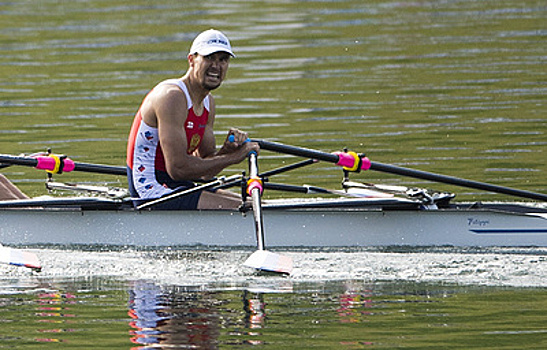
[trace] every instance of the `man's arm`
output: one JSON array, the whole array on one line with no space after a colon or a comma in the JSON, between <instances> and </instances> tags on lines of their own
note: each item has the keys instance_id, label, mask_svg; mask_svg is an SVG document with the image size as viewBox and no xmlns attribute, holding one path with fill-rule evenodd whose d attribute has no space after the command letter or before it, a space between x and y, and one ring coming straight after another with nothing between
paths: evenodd
<instances>
[{"instance_id":1,"label":"man's arm","mask_svg":"<svg viewBox=\"0 0 547 350\"><path fill-rule=\"evenodd\" d=\"M218 154L213 151L210 155L202 155L201 152L207 153L214 149L214 135L212 129L214 122L214 108L212 117L207 127L206 133L198 154L187 155L187 143L185 131L183 126L187 116L187 105L185 96L180 90L166 88L151 96L158 127L160 142L163 152L167 171L170 177L176 180L193 180L201 178L209 178L217 174L230 165L236 164L245 159L248 153L252 150L258 151L258 145L254 143L246 143L238 146L230 152Z\"/></svg>"},{"instance_id":2,"label":"man's arm","mask_svg":"<svg viewBox=\"0 0 547 350\"><path fill-rule=\"evenodd\" d=\"M222 146L218 151L216 148L216 144L214 134L214 124L216 116L216 106L213 98L210 94L210 107L208 123L199 150L199 155L204 158L235 152L248 138L248 134L238 129L232 128L228 131ZM230 135L234 135L234 140L229 139Z\"/></svg>"},{"instance_id":3,"label":"man's arm","mask_svg":"<svg viewBox=\"0 0 547 350\"><path fill-rule=\"evenodd\" d=\"M212 96L209 95L210 102L209 109L209 114L208 121L206 127L200 146L197 151L196 155L202 158L206 158L213 157L217 155L216 144L214 133L214 124L216 115L216 111L215 102Z\"/></svg>"}]
</instances>

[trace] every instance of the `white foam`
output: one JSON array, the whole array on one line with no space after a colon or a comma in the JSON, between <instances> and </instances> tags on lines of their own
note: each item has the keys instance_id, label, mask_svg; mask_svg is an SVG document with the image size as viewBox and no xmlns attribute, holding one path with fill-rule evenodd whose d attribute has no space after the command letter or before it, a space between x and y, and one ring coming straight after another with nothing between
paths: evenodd
<instances>
[{"instance_id":1,"label":"white foam","mask_svg":"<svg viewBox=\"0 0 547 350\"><path fill-rule=\"evenodd\" d=\"M253 270L242 265L253 250L217 250L193 249L142 251L129 250L119 251L93 251L46 249L31 249L42 260L43 272L35 273L24 268L5 265L0 266L0 279L13 280L13 284L38 284L42 281L97 277L110 277L121 281L150 280L158 283L190 286L231 285L235 286L261 283L266 280L270 283L277 281L312 282L338 280L395 281L451 283L471 285L530 287L547 287L546 255L540 249L527 254L521 251L485 253L465 252L409 252L347 251L296 251L282 252L294 260L294 269L290 277L260 276Z\"/></svg>"}]
</instances>

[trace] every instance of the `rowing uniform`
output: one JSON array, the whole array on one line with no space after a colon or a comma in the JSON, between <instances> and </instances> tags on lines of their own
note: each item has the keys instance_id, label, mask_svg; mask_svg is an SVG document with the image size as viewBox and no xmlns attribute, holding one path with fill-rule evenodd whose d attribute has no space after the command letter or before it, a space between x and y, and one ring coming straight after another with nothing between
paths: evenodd
<instances>
[{"instance_id":1,"label":"rowing uniform","mask_svg":"<svg viewBox=\"0 0 547 350\"><path fill-rule=\"evenodd\" d=\"M140 198L134 201L135 205L170 194L177 190L182 190L196 186L192 181L176 181L170 178L166 170L165 162L159 139L158 129L148 125L142 120L141 105L134 119L129 137L127 151L127 160L129 189L133 198ZM190 154L199 148L208 122L210 107L210 99L208 95L204 100L204 111L199 117L194 113L192 101L185 83L178 79L170 79L160 83L156 87L168 84L178 86L185 94L188 106L187 118L184 124L187 140L187 153ZM184 196L154 207L156 209L196 209L201 192L196 192L195 194Z\"/></svg>"}]
</instances>

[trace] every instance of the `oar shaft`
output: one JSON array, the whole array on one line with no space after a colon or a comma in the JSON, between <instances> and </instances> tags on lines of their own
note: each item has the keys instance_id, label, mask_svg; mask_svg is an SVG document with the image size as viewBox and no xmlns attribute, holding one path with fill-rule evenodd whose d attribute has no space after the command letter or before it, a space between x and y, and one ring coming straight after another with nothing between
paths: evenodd
<instances>
[{"instance_id":1,"label":"oar shaft","mask_svg":"<svg viewBox=\"0 0 547 350\"><path fill-rule=\"evenodd\" d=\"M262 140L253 140L251 141L259 143L261 149L264 149L276 152L314 159L335 163L339 162L339 156L332 153L328 153L310 149L300 147L296 147L274 142Z\"/></svg>"},{"instance_id":2,"label":"oar shaft","mask_svg":"<svg viewBox=\"0 0 547 350\"><path fill-rule=\"evenodd\" d=\"M501 186L470 180L439 174L390 165L372 161L370 169L382 172L405 176L448 184L471 188L488 191L520 197L545 201L547 201L547 195L543 194Z\"/></svg>"},{"instance_id":3,"label":"oar shaft","mask_svg":"<svg viewBox=\"0 0 547 350\"><path fill-rule=\"evenodd\" d=\"M353 171L369 170L370 166L370 160L362 155L359 155L354 152L342 152L328 153L310 149L285 145L279 143L262 140L252 140L253 142L257 142L262 149L299 156L319 160L330 162L342 167L346 170Z\"/></svg>"},{"instance_id":4,"label":"oar shaft","mask_svg":"<svg viewBox=\"0 0 547 350\"><path fill-rule=\"evenodd\" d=\"M300 193L305 194L311 193L310 192L309 188L302 186L283 184L279 184L275 183L266 182L263 184L265 189L283 191Z\"/></svg>"},{"instance_id":5,"label":"oar shaft","mask_svg":"<svg viewBox=\"0 0 547 350\"><path fill-rule=\"evenodd\" d=\"M254 151L249 154L249 167L250 179L248 187L248 191L251 196L252 200L253 215L255 224L257 243L257 250L265 250L264 236L263 215L262 213L261 200L262 184L259 179L258 174L259 173L257 161L257 155Z\"/></svg>"},{"instance_id":6,"label":"oar shaft","mask_svg":"<svg viewBox=\"0 0 547 350\"><path fill-rule=\"evenodd\" d=\"M302 186L294 185L282 184L267 182L263 183L264 189L283 191L293 192L305 194L332 194L342 196L349 196L345 192L341 191L331 190L323 188L312 186L306 185Z\"/></svg>"},{"instance_id":7,"label":"oar shaft","mask_svg":"<svg viewBox=\"0 0 547 350\"><path fill-rule=\"evenodd\" d=\"M6 155L0 155L0 163L33 167L45 170L53 171L55 166L56 161L53 157L47 156L26 157ZM60 171L78 171L116 175L126 175L126 168L124 167L105 165L75 162L67 158L63 160L65 167Z\"/></svg>"},{"instance_id":8,"label":"oar shaft","mask_svg":"<svg viewBox=\"0 0 547 350\"><path fill-rule=\"evenodd\" d=\"M36 158L30 157L22 157L7 155L0 155L0 162L3 163L13 165L17 165L35 167L38 165L38 161Z\"/></svg>"},{"instance_id":9,"label":"oar shaft","mask_svg":"<svg viewBox=\"0 0 547 350\"><path fill-rule=\"evenodd\" d=\"M80 171L87 172L105 174L118 175L127 176L127 170L125 167L105 165L96 164L82 163L75 162L75 166L74 171Z\"/></svg>"},{"instance_id":10,"label":"oar shaft","mask_svg":"<svg viewBox=\"0 0 547 350\"><path fill-rule=\"evenodd\" d=\"M289 171L293 170L309 165L314 164L318 162L316 159L309 159L293 164L289 165L279 168L268 171L261 174L261 177L265 178L279 174Z\"/></svg>"},{"instance_id":11,"label":"oar shaft","mask_svg":"<svg viewBox=\"0 0 547 350\"><path fill-rule=\"evenodd\" d=\"M186 196L193 193L209 189L222 185L226 183L231 183L235 181L242 179L242 175L234 175L228 178L220 177L215 180L209 182L199 186L193 187L189 189L183 191L177 192L140 204L137 208L139 210L150 208L169 201L182 197Z\"/></svg>"}]
</instances>

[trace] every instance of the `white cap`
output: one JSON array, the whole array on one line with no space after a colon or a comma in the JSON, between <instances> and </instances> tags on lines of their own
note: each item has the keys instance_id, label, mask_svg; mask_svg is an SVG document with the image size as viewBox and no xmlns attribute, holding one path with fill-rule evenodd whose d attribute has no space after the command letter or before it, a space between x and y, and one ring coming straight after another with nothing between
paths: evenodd
<instances>
[{"instance_id":1,"label":"white cap","mask_svg":"<svg viewBox=\"0 0 547 350\"><path fill-rule=\"evenodd\" d=\"M190 50L190 54L194 54L197 53L203 56L207 56L213 53L221 51L229 53L231 56L236 57L232 51L230 43L227 37L221 32L213 29L210 29L203 32L197 36L194 40Z\"/></svg>"}]
</instances>

